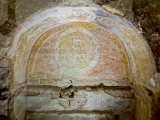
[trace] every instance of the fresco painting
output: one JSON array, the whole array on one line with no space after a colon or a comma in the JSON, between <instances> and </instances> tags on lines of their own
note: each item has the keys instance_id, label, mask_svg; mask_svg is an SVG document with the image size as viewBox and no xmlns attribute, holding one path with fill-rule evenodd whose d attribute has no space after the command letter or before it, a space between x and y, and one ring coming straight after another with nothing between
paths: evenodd
<instances>
[{"instance_id":1,"label":"fresco painting","mask_svg":"<svg viewBox=\"0 0 160 120\"><path fill-rule=\"evenodd\" d=\"M103 16L98 16L97 19L97 21L106 26L112 27L116 25L115 24L113 20L109 18L101 17Z\"/></svg>"},{"instance_id":2,"label":"fresco painting","mask_svg":"<svg viewBox=\"0 0 160 120\"><path fill-rule=\"evenodd\" d=\"M87 71L91 69L97 64L98 58L99 46L97 45L97 41L93 35L88 31L84 29L80 29L76 28L78 29L70 29L61 34L58 39L56 47L57 51L57 61L60 68L60 73L67 76L72 77L72 76L77 77L83 77Z\"/></svg>"},{"instance_id":3,"label":"fresco painting","mask_svg":"<svg viewBox=\"0 0 160 120\"><path fill-rule=\"evenodd\" d=\"M12 47L8 52L8 56L15 59L14 70L16 71L14 77L14 85L24 84L27 81L31 81L35 83L39 83L37 81L45 80L51 81L51 79L55 80L59 80L69 78L73 79L93 81L103 80L122 81L123 78L128 79L130 75L134 74L133 69L138 67L143 69L147 72L144 66L137 66L139 59L144 59L139 62L147 62L148 55L143 51L148 49L147 45L144 45L144 41L133 27L127 20L120 18L110 14L99 8L89 7L54 7L45 10L45 11L37 13L33 17L28 18L28 22L24 22L24 24L17 29L17 33L14 37L15 41ZM72 53L70 47L71 39L81 39L76 44L75 50L80 49L88 52ZM136 48L143 48L144 49L141 54ZM130 59L138 59L134 65ZM77 34L73 33L77 28L78 30ZM69 49L69 54L63 48ZM78 44L84 46L79 49ZM60 58L65 58L61 56L67 57L64 59L57 59ZM151 65L146 68L153 68ZM61 55L60 51L65 51ZM133 55L132 51L134 51L136 55ZM66 59L71 62L65 62ZM149 60L153 63L153 59ZM131 78L128 82L132 82ZM140 57L142 53L144 56ZM60 47L59 45L63 45ZM91 56L93 57L86 57Z\"/></svg>"},{"instance_id":4,"label":"fresco painting","mask_svg":"<svg viewBox=\"0 0 160 120\"><path fill-rule=\"evenodd\" d=\"M60 26L48 31L39 38L32 49L30 57L28 61L28 79L35 79L33 78L41 79L45 79L51 81L48 79L67 78L78 79L83 80L87 80L112 79L125 78L127 73L126 74L125 58L120 49L120 44L117 40L112 37L110 33L95 25L88 23L78 22L80 23L73 23Z\"/></svg>"},{"instance_id":5,"label":"fresco painting","mask_svg":"<svg viewBox=\"0 0 160 120\"><path fill-rule=\"evenodd\" d=\"M135 106L139 106L139 103L143 103L141 107L135 110L140 110L149 113L146 108L152 107L150 98L147 102L142 100L148 98L148 90L154 90L151 88L156 87L154 64L152 60L151 52L144 40L139 33L129 21L113 14L105 12L106 8L102 9L101 7L79 6L72 7L68 4L70 6L61 6L57 5L50 8L45 8L41 11L39 11L25 20L24 23L17 27L11 38L13 42L6 57L2 56L7 62L9 71L7 71L4 75L9 74L9 86L5 83L10 91L4 94L5 98L7 94L11 95L5 103L4 106L11 106L7 110L13 119L22 120L23 118L28 119L66 119L75 119L79 114L79 119L92 119L93 117L98 120L99 119L133 119L134 117ZM88 118L88 114L98 115L98 117L92 116ZM145 117L145 119L150 118L150 113L149 116ZM62 115L64 112L68 117ZM99 117L100 114L105 117ZM142 93L138 92L142 89ZM147 94L145 97L143 93ZM86 115L84 118L82 114ZM75 2L78 0L72 0Z\"/></svg>"},{"instance_id":6,"label":"fresco painting","mask_svg":"<svg viewBox=\"0 0 160 120\"><path fill-rule=\"evenodd\" d=\"M90 10L86 9L82 10L83 9L72 9L74 10L70 10L66 12L66 13L61 15L61 18L65 19L76 20L93 20L95 17L94 13Z\"/></svg>"}]
</instances>

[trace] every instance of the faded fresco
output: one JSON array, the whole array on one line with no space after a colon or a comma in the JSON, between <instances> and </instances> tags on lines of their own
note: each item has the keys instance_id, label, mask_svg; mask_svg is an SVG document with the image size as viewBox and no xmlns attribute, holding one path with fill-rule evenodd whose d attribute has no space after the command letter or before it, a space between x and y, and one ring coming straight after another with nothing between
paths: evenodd
<instances>
[{"instance_id":1,"label":"faded fresco","mask_svg":"<svg viewBox=\"0 0 160 120\"><path fill-rule=\"evenodd\" d=\"M101 9L92 7L57 7L53 8L44 10L44 11L34 15L26 22L15 31L14 42L11 49L9 50L8 55L11 58L15 58L14 69L14 85L24 84L25 82L33 84L52 85L56 85L61 86L61 84L67 84L72 82L75 85L86 85L90 84L95 85L102 83L107 86L117 85L117 81L120 86L124 84L128 85L133 81L130 78L134 72L134 70L138 71L136 74L136 80L141 79L148 79L148 76L152 74L148 68L153 69L155 68L150 64L146 65L148 58L152 64L153 62L151 58L146 50L148 49L145 43L132 27L133 27L129 22L125 20L110 14ZM142 69L146 76L140 74ZM141 66L136 65L141 63Z\"/></svg>"},{"instance_id":2,"label":"faded fresco","mask_svg":"<svg viewBox=\"0 0 160 120\"><path fill-rule=\"evenodd\" d=\"M92 24L78 22L80 23L73 23L66 25L60 26L47 32L40 37L37 42L34 46L32 50L31 55L29 59L28 70L28 79L36 79L43 78L47 79L56 78L56 79L61 78L83 79L87 80L88 79L93 79L97 80L102 79L112 79L125 78L127 74L126 70L127 70L124 63L127 57L123 55L119 49L122 48L113 42L118 42L118 40L114 41L113 36L99 27Z\"/></svg>"}]
</instances>

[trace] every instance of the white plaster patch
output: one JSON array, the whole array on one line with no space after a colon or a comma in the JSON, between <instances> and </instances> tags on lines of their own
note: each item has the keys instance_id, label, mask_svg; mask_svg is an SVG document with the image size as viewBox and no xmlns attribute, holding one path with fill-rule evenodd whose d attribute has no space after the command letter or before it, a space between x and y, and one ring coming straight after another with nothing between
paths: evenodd
<instances>
[{"instance_id":1,"label":"white plaster patch","mask_svg":"<svg viewBox=\"0 0 160 120\"><path fill-rule=\"evenodd\" d=\"M152 78L151 77L150 81L153 86L156 86L155 80Z\"/></svg>"}]
</instances>

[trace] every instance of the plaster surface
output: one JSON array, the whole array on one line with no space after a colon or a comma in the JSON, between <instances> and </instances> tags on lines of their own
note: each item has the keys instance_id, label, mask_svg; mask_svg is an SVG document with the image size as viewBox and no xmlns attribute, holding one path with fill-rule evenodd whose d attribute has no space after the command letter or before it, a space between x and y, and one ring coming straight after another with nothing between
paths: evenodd
<instances>
[{"instance_id":1,"label":"plaster surface","mask_svg":"<svg viewBox=\"0 0 160 120\"><path fill-rule=\"evenodd\" d=\"M36 59L43 57L37 52L33 55L29 53L36 49L43 49L40 47L44 41L49 42L49 37L53 36L51 40L55 42L56 48L53 48L52 53L52 57L50 61L46 57L46 64L42 63L41 65L45 65L44 69L50 64L50 68L46 69L51 72L52 71L51 77L53 74L54 68L59 67L60 69L56 76L60 73L61 74L69 77L86 78L91 78L98 79L98 77L102 79L120 79L129 77L131 74L135 76L135 80L137 79L141 79L143 83L147 78L150 85L151 85L149 80L154 72L149 72L154 70L154 64L150 53L148 54L149 49L146 43L136 31L132 25L127 21L115 16L109 14L104 11L97 8L83 7L67 7L65 8L58 7L54 8L51 8L42 12L31 18L20 27L17 30L12 47L8 53L8 57L15 58L15 62L14 69L15 69L14 82L15 85L22 84L25 82L25 77L27 73L29 76L31 71L30 64L34 65L33 71L43 73L41 69L36 67L36 64L39 65L32 56L37 57ZM79 35L73 35L72 38L67 38L67 35L62 37L63 32L66 32L70 27L70 33L75 33L72 31L79 29L80 39L86 39L81 43L86 44L93 45L92 48L82 46L84 50L88 52L83 55L79 53L73 54L73 53L68 55L70 60L73 58L73 64L77 63L77 66L71 64L71 60L69 64L63 63L63 60L59 58L68 54L67 53L59 54L63 47L70 47L71 40L66 42L69 45L59 47L59 41L64 41L61 43L65 43L64 38L69 39L73 39ZM78 61L78 56L85 57L79 59L83 63L86 61L84 68L82 70L82 64L80 62L76 63ZM87 43L87 38L88 40L90 35L92 41ZM93 58L84 58L87 57L92 55L90 54L94 54ZM95 47L95 50L89 53L89 51ZM148 60L149 58L150 64L145 64ZM104 47L105 44L110 46L107 48ZM47 57L48 57L51 51L48 53L46 53ZM114 61L118 67L114 67ZM24 68L29 68L29 72ZM70 74L73 69L74 74ZM45 47L47 52L49 48ZM91 33L87 37L87 33ZM44 58L40 61L44 62ZM58 60L58 64L54 62ZM143 69L143 73L139 72ZM54 54L55 54L55 60L51 60L54 59ZM81 48L77 47L76 50ZM138 66L139 63L142 66ZM67 67L69 68L67 72ZM56 68L56 73L58 70ZM59 50L55 52L53 51ZM107 71L106 73L103 71ZM53 63L49 62L52 61Z\"/></svg>"}]
</instances>

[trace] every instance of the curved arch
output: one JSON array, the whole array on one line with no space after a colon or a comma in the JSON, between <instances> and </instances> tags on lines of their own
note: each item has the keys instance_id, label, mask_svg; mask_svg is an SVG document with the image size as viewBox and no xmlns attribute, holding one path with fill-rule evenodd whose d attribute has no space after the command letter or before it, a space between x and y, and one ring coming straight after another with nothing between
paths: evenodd
<instances>
[{"instance_id":1,"label":"curved arch","mask_svg":"<svg viewBox=\"0 0 160 120\"><path fill-rule=\"evenodd\" d=\"M109 86L127 87L129 88L127 97L123 99L125 104L125 106L117 104L111 108L105 103L106 107L102 104L96 108L94 105L97 98L95 92L91 93L96 99L92 101L92 97L87 98L91 100L93 108L87 107L90 106L85 98L87 93L88 97L91 95L84 90L84 92L80 92L83 103L80 101L76 102L82 110L113 110L121 112L128 112L128 105L131 105L129 109L130 112L133 108L134 101L127 99L134 96L131 93L130 86L133 82L133 86L139 88L139 85L143 86L152 87L150 80L154 75L155 71L155 67L151 53L151 52L146 42L138 33L134 26L126 20L108 13L99 8L87 7L57 7L53 8L50 8L37 14L24 23L22 27L18 28L13 38L13 44L8 53L8 57L14 60L14 75L13 88L26 83L34 86L43 85L62 88L73 86L94 86L102 85L100 95L105 97L99 102L103 104L103 100L111 100L119 101L119 99L113 97L109 94L115 94L104 90L104 86L106 88ZM49 107L52 103L59 107L59 110L76 109L69 105L69 101L66 102L56 97L60 94L55 91L52 93L49 87L49 95L44 99L50 101L46 106L47 110L57 110L56 108ZM21 97L17 96L15 100L14 107L18 106L18 100L23 104ZM142 101L145 107L139 108L149 113L145 108L151 107ZM27 91L30 95L40 94L40 91L36 90L34 94ZM34 108L35 100L40 98L36 97L31 100ZM117 90L122 97L123 95L122 91L118 90ZM20 109L14 109L15 114ZM55 104L54 101L55 95L57 100ZM40 107L37 102L36 109ZM84 104L88 104L83 108ZM32 105L28 107L32 108Z\"/></svg>"},{"instance_id":2,"label":"curved arch","mask_svg":"<svg viewBox=\"0 0 160 120\"><path fill-rule=\"evenodd\" d=\"M104 11L99 9L102 13L107 14L103 16L99 16L97 13L93 13L96 8L74 8L73 10L70 8L61 8L59 7L55 8L51 8L38 14L36 17L34 17L23 25L27 27L22 27L16 34L14 38L14 41L18 41L14 43L8 54L9 57L14 58L15 56L15 66L14 66L17 72L15 74L15 83L17 84L25 82L25 77L26 79L24 67L22 64L26 66L28 56L29 56L30 49L33 45L36 39L47 31L58 26L57 28L62 30L65 23L68 28L67 24L73 22L85 22L92 24L90 23L97 25L92 28L93 29L97 27L97 26L102 27L108 31L110 31L110 38L114 40L114 36L115 34L118 38L120 42L121 41L124 46L126 50L121 50L121 54L127 54L129 58L127 58L131 61L132 67L131 66L127 68L129 72L129 69L133 70L132 71L133 76L135 80L140 78L143 81L149 80L153 74L155 70L154 65L155 64L151 62L148 64L141 63L141 61L145 62L145 63L152 59L148 52L149 51L145 44L144 40L138 36L136 32L129 23L122 19L118 17L109 15L105 12ZM62 15L60 16L57 14L53 14L51 17L50 14L54 12L61 12ZM85 28L90 27L90 24L86 25L85 24ZM104 31L101 29L98 30L102 31L102 35ZM66 13L66 9L70 11ZM127 61L125 64L126 68L127 66ZM138 64L142 64L139 67ZM78 15L75 14L76 11ZM146 72L143 74L141 73ZM75 26L76 28L76 23Z\"/></svg>"}]
</instances>

